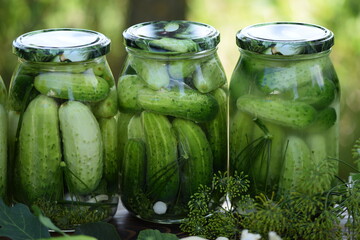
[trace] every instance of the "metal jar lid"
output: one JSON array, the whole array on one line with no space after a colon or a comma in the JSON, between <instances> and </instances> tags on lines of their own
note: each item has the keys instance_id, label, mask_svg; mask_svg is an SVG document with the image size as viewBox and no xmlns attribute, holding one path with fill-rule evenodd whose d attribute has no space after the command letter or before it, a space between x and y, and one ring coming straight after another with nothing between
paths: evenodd
<instances>
[{"instance_id":1,"label":"metal jar lid","mask_svg":"<svg viewBox=\"0 0 360 240\"><path fill-rule=\"evenodd\" d=\"M48 29L29 32L22 35L13 41L13 52L20 58L33 62L77 62L90 60L107 54L110 50L110 39L100 33L91 30L67 28L58 28L54 29Z\"/></svg>"},{"instance_id":2,"label":"metal jar lid","mask_svg":"<svg viewBox=\"0 0 360 240\"><path fill-rule=\"evenodd\" d=\"M131 26L123 32L126 47L143 50L154 53L176 54L187 53L193 53L216 48L220 40L220 33L214 28L206 24L196 22L181 20L174 21L155 21L142 23Z\"/></svg>"},{"instance_id":3,"label":"metal jar lid","mask_svg":"<svg viewBox=\"0 0 360 240\"><path fill-rule=\"evenodd\" d=\"M242 49L257 53L271 55L289 55L312 54L322 52L331 49L334 43L334 36L332 32L324 27L312 24L293 22L272 22L270 23L262 23L249 26L239 31L236 36L237 45Z\"/></svg>"}]
</instances>

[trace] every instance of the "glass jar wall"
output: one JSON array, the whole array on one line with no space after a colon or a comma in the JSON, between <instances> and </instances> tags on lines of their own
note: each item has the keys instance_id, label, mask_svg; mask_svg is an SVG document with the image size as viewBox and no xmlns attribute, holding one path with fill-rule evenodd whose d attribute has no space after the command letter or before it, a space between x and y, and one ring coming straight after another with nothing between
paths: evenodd
<instances>
[{"instance_id":1,"label":"glass jar wall","mask_svg":"<svg viewBox=\"0 0 360 240\"><path fill-rule=\"evenodd\" d=\"M270 197L275 195L280 198L290 193L311 194L319 194L329 190L338 172L338 140L339 108L339 84L338 79L329 56L333 42L333 33L320 26L298 23L281 22L252 25L238 32L237 37L237 44L240 49L241 55L231 79L230 88L230 143L230 166L231 172L243 172L249 176L253 195L263 193Z\"/></svg>"},{"instance_id":2,"label":"glass jar wall","mask_svg":"<svg viewBox=\"0 0 360 240\"><path fill-rule=\"evenodd\" d=\"M7 192L7 166L8 162L7 143L8 142L7 135L7 129L8 125L7 121L7 90L2 78L0 76L0 199L2 199L5 201L9 200L8 199Z\"/></svg>"},{"instance_id":3,"label":"glass jar wall","mask_svg":"<svg viewBox=\"0 0 360 240\"><path fill-rule=\"evenodd\" d=\"M9 90L9 126L10 180L12 201L38 206L61 229L71 229L80 224L109 219L116 211L118 200L118 164L117 137L117 122L118 106L115 82L105 57L110 49L110 40L100 33L79 29L47 29L24 34L13 41L13 51L18 57L18 64L13 74Z\"/></svg>"},{"instance_id":4,"label":"glass jar wall","mask_svg":"<svg viewBox=\"0 0 360 240\"><path fill-rule=\"evenodd\" d=\"M212 27L204 24L186 21L160 21L136 24L123 32L128 56L124 70L118 81L118 93L120 114L119 121L119 135L120 151L123 157L121 168L121 199L126 208L140 218L150 221L165 223L173 223L181 221L186 215L187 203L196 191L200 184L207 185L211 184L213 173L219 171L227 171L227 94L225 73L217 55L217 45L219 41L219 33Z\"/></svg>"}]
</instances>

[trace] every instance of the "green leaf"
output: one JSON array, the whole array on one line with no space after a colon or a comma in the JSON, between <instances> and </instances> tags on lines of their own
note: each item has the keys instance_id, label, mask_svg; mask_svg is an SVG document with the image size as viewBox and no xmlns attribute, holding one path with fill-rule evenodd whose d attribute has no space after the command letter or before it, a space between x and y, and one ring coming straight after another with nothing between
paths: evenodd
<instances>
[{"instance_id":1,"label":"green leaf","mask_svg":"<svg viewBox=\"0 0 360 240\"><path fill-rule=\"evenodd\" d=\"M41 224L37 217L32 214L27 206L23 204L17 204L11 208L5 205L5 204L0 198L0 236L8 237L14 240L29 240L42 238L46 238L50 237L50 235L47 228Z\"/></svg>"},{"instance_id":2,"label":"green leaf","mask_svg":"<svg viewBox=\"0 0 360 240\"><path fill-rule=\"evenodd\" d=\"M120 236L119 236L115 227L111 224L103 222L97 222L95 223L90 223L81 225L75 229L75 234L78 235L82 234L85 235L91 236L96 238L99 240L121 240Z\"/></svg>"},{"instance_id":3,"label":"green leaf","mask_svg":"<svg viewBox=\"0 0 360 240\"><path fill-rule=\"evenodd\" d=\"M162 233L158 230L157 230L148 229L140 231L137 240L176 240L180 239L175 235L170 233Z\"/></svg>"},{"instance_id":4,"label":"green leaf","mask_svg":"<svg viewBox=\"0 0 360 240\"><path fill-rule=\"evenodd\" d=\"M49 229L54 230L54 231L59 233L65 236L67 235L60 229L47 217L43 215L41 210L38 206L34 205L33 207L32 205L32 209L35 215L38 216L39 221L46 227Z\"/></svg>"},{"instance_id":5,"label":"green leaf","mask_svg":"<svg viewBox=\"0 0 360 240\"><path fill-rule=\"evenodd\" d=\"M77 236L66 236L53 238L39 239L37 240L98 240L95 238L83 235L79 235Z\"/></svg>"}]
</instances>

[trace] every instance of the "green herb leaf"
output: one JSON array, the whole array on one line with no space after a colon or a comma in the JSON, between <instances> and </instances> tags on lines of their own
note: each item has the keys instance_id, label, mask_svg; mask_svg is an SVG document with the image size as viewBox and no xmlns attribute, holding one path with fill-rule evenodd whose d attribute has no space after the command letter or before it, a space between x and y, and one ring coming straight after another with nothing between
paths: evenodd
<instances>
[{"instance_id":1,"label":"green herb leaf","mask_svg":"<svg viewBox=\"0 0 360 240\"><path fill-rule=\"evenodd\" d=\"M140 231L137 240L176 240L180 239L175 235L170 233L162 233L158 230L157 230L148 229Z\"/></svg>"},{"instance_id":2,"label":"green herb leaf","mask_svg":"<svg viewBox=\"0 0 360 240\"><path fill-rule=\"evenodd\" d=\"M37 217L32 214L27 206L19 203L12 207L6 206L4 202L0 198L0 236L8 237L14 240L29 240L42 238L46 238L50 237L50 235L47 228L41 224Z\"/></svg>"},{"instance_id":3,"label":"green herb leaf","mask_svg":"<svg viewBox=\"0 0 360 240\"><path fill-rule=\"evenodd\" d=\"M94 237L98 239L99 240L121 240L120 236L118 234L116 229L114 225L108 223L102 222L98 222L94 223L90 223L82 225L81 225L75 229L75 234L79 235L82 234Z\"/></svg>"}]
</instances>

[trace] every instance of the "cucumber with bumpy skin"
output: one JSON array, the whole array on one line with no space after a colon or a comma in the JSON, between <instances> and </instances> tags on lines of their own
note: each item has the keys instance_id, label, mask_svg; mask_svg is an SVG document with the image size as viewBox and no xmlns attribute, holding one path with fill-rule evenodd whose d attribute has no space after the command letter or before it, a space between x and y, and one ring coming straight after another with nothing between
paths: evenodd
<instances>
[{"instance_id":1,"label":"cucumber with bumpy skin","mask_svg":"<svg viewBox=\"0 0 360 240\"><path fill-rule=\"evenodd\" d=\"M104 160L104 176L108 183L115 184L118 182L119 163L118 154L119 154L118 147L117 122L115 116L110 118L102 118L98 120L101 131L104 153L103 162Z\"/></svg>"},{"instance_id":2,"label":"cucumber with bumpy skin","mask_svg":"<svg viewBox=\"0 0 360 240\"><path fill-rule=\"evenodd\" d=\"M213 171L213 158L210 145L202 129L195 123L191 121L177 118L172 122L173 126L175 130L179 144L179 149L182 159L181 167L182 171L182 186L186 186L180 190L182 190L182 196L186 202L189 200L191 195L195 193L200 185L210 185L211 183Z\"/></svg>"},{"instance_id":3,"label":"cucumber with bumpy skin","mask_svg":"<svg viewBox=\"0 0 360 240\"><path fill-rule=\"evenodd\" d=\"M122 175L120 183L121 188L121 197L126 205L127 199L135 198L137 193L140 189L144 189L145 183L145 173L146 151L144 143L140 140L136 139L129 139L125 145L124 152L124 156L122 170Z\"/></svg>"},{"instance_id":4,"label":"cucumber with bumpy skin","mask_svg":"<svg viewBox=\"0 0 360 240\"><path fill-rule=\"evenodd\" d=\"M208 140L212 150L213 158L214 170L215 172L220 171L225 171L227 166L227 135L228 137L227 130L227 94L223 89L219 88L211 93L217 101L219 105L219 111L214 119L204 124Z\"/></svg>"},{"instance_id":5,"label":"cucumber with bumpy skin","mask_svg":"<svg viewBox=\"0 0 360 240\"><path fill-rule=\"evenodd\" d=\"M71 192L81 194L88 194L95 190L99 183L103 175L103 144L99 124L88 106L80 102L74 101L69 101L62 104L59 110L59 116L62 135L64 158L66 165L65 179Z\"/></svg>"},{"instance_id":6,"label":"cucumber with bumpy skin","mask_svg":"<svg viewBox=\"0 0 360 240\"><path fill-rule=\"evenodd\" d=\"M122 170L122 163L124 155L124 151L125 145L128 139L128 128L129 122L133 116L133 114L119 112L117 116L117 121L118 125L117 129L119 130L117 131L118 137L118 148L119 154L118 152L119 160L119 164L120 168L119 171L121 176Z\"/></svg>"},{"instance_id":7,"label":"cucumber with bumpy skin","mask_svg":"<svg viewBox=\"0 0 360 240\"><path fill-rule=\"evenodd\" d=\"M63 99L83 101L96 102L105 99L108 95L110 89L108 83L103 79L95 75L91 74L80 73L52 72L42 73L35 77L34 81L34 85L37 90L43 94L48 96Z\"/></svg>"},{"instance_id":8,"label":"cucumber with bumpy skin","mask_svg":"<svg viewBox=\"0 0 360 240\"><path fill-rule=\"evenodd\" d=\"M139 77L138 75L124 75L119 79L117 87L118 94L119 110L123 112L137 112L142 110L137 101L138 92L142 89L146 87L144 83Z\"/></svg>"},{"instance_id":9,"label":"cucumber with bumpy skin","mask_svg":"<svg viewBox=\"0 0 360 240\"><path fill-rule=\"evenodd\" d=\"M177 151L177 143L175 135L173 131L172 126L167 117L159 114L144 111L141 115L142 122L144 127L146 144L147 165L146 168L146 193L154 200L159 200L165 202L175 200L178 193L180 179Z\"/></svg>"},{"instance_id":10,"label":"cucumber with bumpy skin","mask_svg":"<svg viewBox=\"0 0 360 240\"><path fill-rule=\"evenodd\" d=\"M168 90L164 89L160 91L154 91L150 89L141 89L138 94L137 101L142 108L156 113L178 117L200 122L208 121L214 119L219 109L219 104L213 96L209 94L201 94L194 90L190 89L185 89L173 88L175 89Z\"/></svg>"},{"instance_id":11,"label":"cucumber with bumpy skin","mask_svg":"<svg viewBox=\"0 0 360 240\"><path fill-rule=\"evenodd\" d=\"M0 198L5 198L7 183L7 132L7 114L5 109L3 105L0 103Z\"/></svg>"},{"instance_id":12,"label":"cucumber with bumpy skin","mask_svg":"<svg viewBox=\"0 0 360 240\"><path fill-rule=\"evenodd\" d=\"M194 85L199 92L204 93L208 93L222 86L226 83L226 78L224 70L220 62L217 57L215 57L197 66L197 68L193 76L193 81Z\"/></svg>"},{"instance_id":13,"label":"cucumber with bumpy skin","mask_svg":"<svg viewBox=\"0 0 360 240\"><path fill-rule=\"evenodd\" d=\"M325 130L328 129L334 125L337 119L336 109L329 107L318 112L314 121L306 130L310 132L320 132Z\"/></svg>"},{"instance_id":14,"label":"cucumber with bumpy skin","mask_svg":"<svg viewBox=\"0 0 360 240\"><path fill-rule=\"evenodd\" d=\"M301 129L306 127L310 125L315 120L317 111L313 107L308 104L301 102L292 101L288 101L276 98L267 97L260 97L249 95L245 95L238 98L237 103L237 108L240 110L248 113L255 117L280 125L293 128Z\"/></svg>"},{"instance_id":15,"label":"cucumber with bumpy skin","mask_svg":"<svg viewBox=\"0 0 360 240\"><path fill-rule=\"evenodd\" d=\"M300 138L296 136L289 136L287 140L288 141L285 145L284 161L279 182L279 188L280 192L285 193L298 192L301 190L302 180L303 182L302 175L304 170L309 168L311 164L311 154L310 150L305 142Z\"/></svg>"},{"instance_id":16,"label":"cucumber with bumpy skin","mask_svg":"<svg viewBox=\"0 0 360 240\"><path fill-rule=\"evenodd\" d=\"M115 86L111 88L108 96L103 100L99 102L92 104L91 107L92 111L97 118L107 118L112 117L116 115L118 111L118 98L116 87L115 89Z\"/></svg>"},{"instance_id":17,"label":"cucumber with bumpy skin","mask_svg":"<svg viewBox=\"0 0 360 240\"><path fill-rule=\"evenodd\" d=\"M128 131L127 133L128 139L136 139L144 141L145 138L144 133L144 129L142 124L140 115L135 114L130 120L128 126Z\"/></svg>"},{"instance_id":18,"label":"cucumber with bumpy skin","mask_svg":"<svg viewBox=\"0 0 360 240\"><path fill-rule=\"evenodd\" d=\"M62 171L60 165L62 156L61 152L60 135L59 130L58 105L53 99L43 95L40 95L31 101L24 113L18 140L18 152L15 163L14 172L14 183L16 187L14 190L16 200L30 204L40 198L56 200L60 198L63 192L62 175Z\"/></svg>"}]
</instances>

